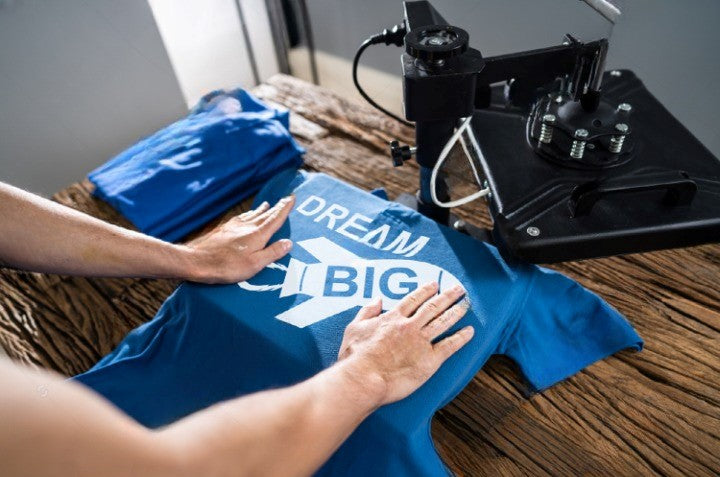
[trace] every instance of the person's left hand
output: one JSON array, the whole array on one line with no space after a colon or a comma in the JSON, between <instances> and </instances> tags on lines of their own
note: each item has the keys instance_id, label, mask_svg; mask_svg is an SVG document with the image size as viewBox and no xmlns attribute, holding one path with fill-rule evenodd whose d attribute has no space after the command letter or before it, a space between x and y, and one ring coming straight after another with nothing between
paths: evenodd
<instances>
[{"instance_id":1,"label":"person's left hand","mask_svg":"<svg viewBox=\"0 0 720 477\"><path fill-rule=\"evenodd\" d=\"M291 250L292 242L287 239L281 239L267 246L269 239L284 223L295 202L294 196L288 196L281 200L271 208L266 201L257 208L232 218L209 233L185 245L191 258L191 270L186 279L205 283L229 283L243 281L255 275L267 265L285 256Z\"/></svg>"}]
</instances>

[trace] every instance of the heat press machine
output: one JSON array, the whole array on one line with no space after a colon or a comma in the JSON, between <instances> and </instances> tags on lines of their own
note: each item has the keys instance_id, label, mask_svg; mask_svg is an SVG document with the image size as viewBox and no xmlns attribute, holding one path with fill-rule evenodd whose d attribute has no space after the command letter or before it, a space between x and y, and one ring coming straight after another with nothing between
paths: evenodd
<instances>
[{"instance_id":1,"label":"heat press machine","mask_svg":"<svg viewBox=\"0 0 720 477\"><path fill-rule=\"evenodd\" d=\"M418 193L399 200L438 222L452 225L478 238L491 240L507 255L531 262L548 263L688 246L720 241L720 162L648 91L641 80L630 70L605 71L608 38L585 42L569 34L556 46L485 58L479 50L470 47L467 31L449 24L428 1L404 1L404 22L364 41L355 57L353 72L355 83L362 95L376 107L399 120L368 97L357 81L357 64L362 53L370 44L403 45L402 66L405 118L415 123L415 147L393 141L390 146L395 167L414 157L420 167L420 185ZM453 218L448 210L468 200L451 201L446 175L440 169L451 148L459 139L469 158L472 150L481 170L470 161L481 190L466 199L485 198L494 224L491 234ZM612 24L621 13L614 4L605 0L584 0Z\"/></svg>"}]
</instances>

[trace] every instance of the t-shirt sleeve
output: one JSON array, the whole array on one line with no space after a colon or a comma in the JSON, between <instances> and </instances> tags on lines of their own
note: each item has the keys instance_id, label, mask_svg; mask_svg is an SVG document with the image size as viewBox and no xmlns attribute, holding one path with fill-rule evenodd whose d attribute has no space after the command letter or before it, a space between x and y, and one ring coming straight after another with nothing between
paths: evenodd
<instances>
[{"instance_id":1,"label":"t-shirt sleeve","mask_svg":"<svg viewBox=\"0 0 720 477\"><path fill-rule=\"evenodd\" d=\"M527 379L535 390L542 390L574 374L594 362L626 348L642 349L642 340L625 318L599 297L563 275L547 269L537 268L533 272L524 305L519 311L506 337L500 344L499 353L507 355L516 361Z\"/></svg>"}]
</instances>

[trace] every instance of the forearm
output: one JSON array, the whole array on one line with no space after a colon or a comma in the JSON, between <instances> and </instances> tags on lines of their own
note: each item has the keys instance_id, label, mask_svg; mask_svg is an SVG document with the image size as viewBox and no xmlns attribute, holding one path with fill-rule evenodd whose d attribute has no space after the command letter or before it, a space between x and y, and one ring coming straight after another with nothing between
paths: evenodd
<instances>
[{"instance_id":1,"label":"forearm","mask_svg":"<svg viewBox=\"0 0 720 477\"><path fill-rule=\"evenodd\" d=\"M309 475L320 466L379 402L378 396L366 382L358 382L353 376L351 368L341 363L295 386L237 398L196 413L161 430L153 431L139 425L87 389L51 374L26 370L0 360L0 421L0 474L10 476L28 475L43 476L118 476L159 477L166 476Z\"/></svg>"},{"instance_id":2,"label":"forearm","mask_svg":"<svg viewBox=\"0 0 720 477\"><path fill-rule=\"evenodd\" d=\"M76 275L106 276L169 277L187 278L192 267L192 257L187 248L161 241L133 231L109 224L69 208L5 184L0 183L0 261L14 267L35 271Z\"/></svg>"},{"instance_id":3,"label":"forearm","mask_svg":"<svg viewBox=\"0 0 720 477\"><path fill-rule=\"evenodd\" d=\"M0 359L0 427L0 475L11 477L28 476L46 477L87 476L123 477L127 476L150 477L177 476L178 464L171 449L155 436L153 432L139 425L95 394L80 385L68 382L53 373L39 372L12 364L6 359Z\"/></svg>"},{"instance_id":4,"label":"forearm","mask_svg":"<svg viewBox=\"0 0 720 477\"><path fill-rule=\"evenodd\" d=\"M466 327L433 343L459 321L468 309L464 304L453 305L464 292L459 285L437 294L438 284L432 283L419 288L401 300L396 308L383 314L381 300L364 306L345 330L337 363L313 377L292 387L237 398L196 413L161 430L151 431L139 425L82 386L62 380L50 374L23 370L0 360L0 453L0 475L6 475L149 476L308 475L314 472L377 406L403 399L419 387L453 354L473 337L472 327Z\"/></svg>"},{"instance_id":5,"label":"forearm","mask_svg":"<svg viewBox=\"0 0 720 477\"><path fill-rule=\"evenodd\" d=\"M306 381L292 387L259 393L218 405L193 415L160 432L160 436L185 458L189 475L229 476L234 475L309 475L319 468L351 433L377 406L380 393L366 382L359 382L350 362L341 362Z\"/></svg>"}]
</instances>

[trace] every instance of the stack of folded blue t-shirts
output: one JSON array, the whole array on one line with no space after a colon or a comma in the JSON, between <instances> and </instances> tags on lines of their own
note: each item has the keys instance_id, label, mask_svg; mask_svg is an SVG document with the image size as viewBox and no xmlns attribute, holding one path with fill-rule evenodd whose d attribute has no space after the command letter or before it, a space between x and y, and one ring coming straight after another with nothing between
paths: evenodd
<instances>
[{"instance_id":1,"label":"stack of folded blue t-shirts","mask_svg":"<svg viewBox=\"0 0 720 477\"><path fill-rule=\"evenodd\" d=\"M256 193L266 181L278 172L291 166L298 167L302 164L303 149L295 142L289 132L289 113L270 108L244 90L239 89L231 92L216 91L205 96L189 115L139 142L89 174L89 178L96 186L95 195L111 204L143 232L168 241L175 241L223 213L230 207Z\"/></svg>"}]
</instances>

